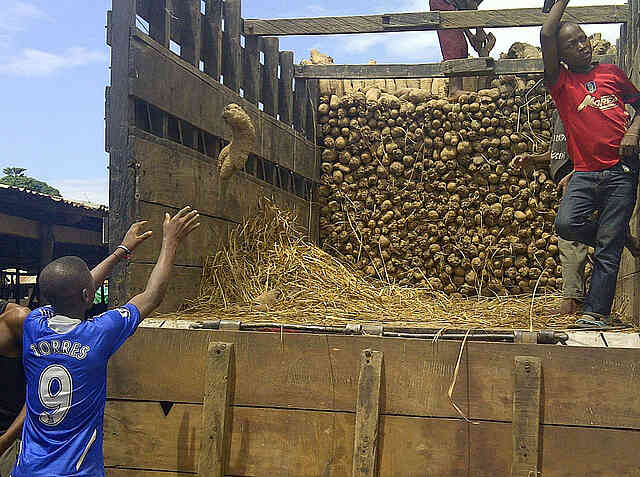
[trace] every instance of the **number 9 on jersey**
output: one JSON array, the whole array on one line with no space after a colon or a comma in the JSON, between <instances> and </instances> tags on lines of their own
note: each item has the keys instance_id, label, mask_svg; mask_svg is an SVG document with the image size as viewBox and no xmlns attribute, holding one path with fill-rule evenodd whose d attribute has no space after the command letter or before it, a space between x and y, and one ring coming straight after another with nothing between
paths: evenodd
<instances>
[{"instance_id":1,"label":"number 9 on jersey","mask_svg":"<svg viewBox=\"0 0 640 477\"><path fill-rule=\"evenodd\" d=\"M45 411L39 415L40 422L48 426L57 426L64 420L71 406L73 387L72 379L71 375L67 369L60 365L50 365L42 372L39 382L39 397L43 406L52 412Z\"/></svg>"}]
</instances>

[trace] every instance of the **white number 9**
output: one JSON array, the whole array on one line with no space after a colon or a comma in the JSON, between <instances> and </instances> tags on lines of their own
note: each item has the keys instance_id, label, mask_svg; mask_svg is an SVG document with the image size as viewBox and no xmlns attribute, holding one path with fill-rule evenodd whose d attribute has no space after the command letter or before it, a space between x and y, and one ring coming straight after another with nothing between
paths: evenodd
<instances>
[{"instance_id":1,"label":"white number 9","mask_svg":"<svg viewBox=\"0 0 640 477\"><path fill-rule=\"evenodd\" d=\"M43 412L39 417L40 422L48 426L57 426L64 420L71 406L72 395L73 387L71 374L65 367L58 365L50 365L42 372L39 382L39 397L42 404L45 408L52 410L52 412ZM55 382L57 389L53 388Z\"/></svg>"}]
</instances>

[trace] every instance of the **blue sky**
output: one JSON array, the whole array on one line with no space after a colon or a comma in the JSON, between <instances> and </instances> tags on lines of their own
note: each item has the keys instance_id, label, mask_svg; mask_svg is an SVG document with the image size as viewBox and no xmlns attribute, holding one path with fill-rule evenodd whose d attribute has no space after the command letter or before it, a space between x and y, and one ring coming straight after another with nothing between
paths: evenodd
<instances>
[{"instance_id":1,"label":"blue sky","mask_svg":"<svg viewBox=\"0 0 640 477\"><path fill-rule=\"evenodd\" d=\"M8 166L25 167L28 174L43 180L60 189L66 198L107 204L108 200L108 158L104 151L104 90L109 80L109 49L105 43L106 11L110 8L111 0L57 0L0 0L0 169ZM281 39L280 49L295 51L296 62L308 57L310 48L316 48L335 58L336 63L367 63L371 58L381 63L414 63L439 61L441 57L435 32L408 32L395 34L322 37L293 37ZM418 11L426 9L427 0L396 0L392 2L377 0L331 0L306 2L295 0L243 0L243 14L244 18L283 18L288 17L366 14L399 11ZM538 28L493 30L498 40L494 55L504 51L516 40L537 44ZM601 31L609 41L616 41L619 26L591 26L589 32ZM570 5L623 4L625 0L573 0ZM485 0L482 9L502 9L506 0ZM542 0L520 0L517 7L539 7Z\"/></svg>"}]
</instances>

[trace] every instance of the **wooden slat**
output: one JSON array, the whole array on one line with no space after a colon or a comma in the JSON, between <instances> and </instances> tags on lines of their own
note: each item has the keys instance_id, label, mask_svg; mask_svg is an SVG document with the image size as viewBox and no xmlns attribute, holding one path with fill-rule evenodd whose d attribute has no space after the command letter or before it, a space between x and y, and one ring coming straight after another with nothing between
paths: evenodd
<instances>
[{"instance_id":1,"label":"wooden slat","mask_svg":"<svg viewBox=\"0 0 640 477\"><path fill-rule=\"evenodd\" d=\"M148 11L149 35L156 41L166 48L169 48L170 42L171 26L170 9L171 5L169 4L170 0L154 0L150 3Z\"/></svg>"},{"instance_id":2,"label":"wooden slat","mask_svg":"<svg viewBox=\"0 0 640 477\"><path fill-rule=\"evenodd\" d=\"M2 223L2 229L1 233L3 234L38 240L40 236L39 227L39 223L36 221L6 214L0 212L0 223Z\"/></svg>"},{"instance_id":3,"label":"wooden slat","mask_svg":"<svg viewBox=\"0 0 640 477\"><path fill-rule=\"evenodd\" d=\"M202 413L202 430L200 456L198 471L199 477L224 477L229 454L229 446L231 442L231 427L230 416L232 400L233 377L233 343L210 343L207 356L207 367L203 408Z\"/></svg>"},{"instance_id":4,"label":"wooden slat","mask_svg":"<svg viewBox=\"0 0 640 477\"><path fill-rule=\"evenodd\" d=\"M205 72L217 81L219 81L222 70L222 10L223 0L206 0L206 4L205 15L203 21L203 39L202 54L205 65Z\"/></svg>"},{"instance_id":5,"label":"wooden slat","mask_svg":"<svg viewBox=\"0 0 640 477\"><path fill-rule=\"evenodd\" d=\"M194 477L195 473L172 472L160 471L154 471L134 469L126 469L105 467L106 477Z\"/></svg>"},{"instance_id":6,"label":"wooden slat","mask_svg":"<svg viewBox=\"0 0 640 477\"><path fill-rule=\"evenodd\" d=\"M103 236L101 232L65 226L55 225L52 228L53 237L56 242L100 247L103 246Z\"/></svg>"},{"instance_id":7,"label":"wooden slat","mask_svg":"<svg viewBox=\"0 0 640 477\"><path fill-rule=\"evenodd\" d=\"M198 68L202 50L202 23L201 4L200 0L180 0L176 6L181 7L179 9L182 26L181 31L181 55L183 59Z\"/></svg>"},{"instance_id":8,"label":"wooden slat","mask_svg":"<svg viewBox=\"0 0 640 477\"><path fill-rule=\"evenodd\" d=\"M480 27L488 28L538 26L542 25L546 17L538 8L521 9L424 12L359 16L277 19L268 20L256 19L244 19L244 34L266 36L350 34L359 33L378 33L403 30L423 30L454 29ZM622 23L627 21L627 11L624 5L568 7L563 20L584 24Z\"/></svg>"},{"instance_id":9,"label":"wooden slat","mask_svg":"<svg viewBox=\"0 0 640 477\"><path fill-rule=\"evenodd\" d=\"M279 87L279 110L280 120L286 124L290 125L293 121L293 81L294 69L293 65L294 53L291 51L283 51L279 53L280 72Z\"/></svg>"},{"instance_id":10,"label":"wooden slat","mask_svg":"<svg viewBox=\"0 0 640 477\"><path fill-rule=\"evenodd\" d=\"M353 477L377 477L376 467L378 451L378 433L383 357L383 353L365 349L361 354L361 358L356 407L356 418L353 467L352 473Z\"/></svg>"},{"instance_id":11,"label":"wooden slat","mask_svg":"<svg viewBox=\"0 0 640 477\"><path fill-rule=\"evenodd\" d=\"M317 173L314 169L316 148L300 134L271 116L260 111L253 105L233 93L210 77L167 50L160 47L143 34L137 32L133 42L136 77L131 79L130 94L143 100L213 135L231 141L231 131L221 119L224 107L230 103L237 103L249 114L256 128L256 142L252 152L261 157L294 169L301 175L310 178L316 177Z\"/></svg>"},{"instance_id":12,"label":"wooden slat","mask_svg":"<svg viewBox=\"0 0 640 477\"><path fill-rule=\"evenodd\" d=\"M396 64L356 65L295 65L295 78L351 79L400 78L421 78L466 75L512 74L516 73L527 74L541 73L544 71L542 59L508 59L495 61L490 58L472 58L459 60L451 60L441 63L408 65ZM616 63L614 55L602 55L595 58L602 63Z\"/></svg>"},{"instance_id":13,"label":"wooden slat","mask_svg":"<svg viewBox=\"0 0 640 477\"><path fill-rule=\"evenodd\" d=\"M313 142L316 143L318 139L316 128L318 124L317 121L317 115L319 103L319 79L311 79L306 81L306 86L308 93L307 120L305 134L308 139Z\"/></svg>"},{"instance_id":14,"label":"wooden slat","mask_svg":"<svg viewBox=\"0 0 640 477\"><path fill-rule=\"evenodd\" d=\"M223 41L223 69L224 85L228 87L233 91L238 93L242 83L242 60L241 37L242 28L241 5L241 0L225 0L223 7L224 22Z\"/></svg>"},{"instance_id":15,"label":"wooden slat","mask_svg":"<svg viewBox=\"0 0 640 477\"><path fill-rule=\"evenodd\" d=\"M272 37L265 37L263 40L264 62L262 81L262 102L264 106L264 111L268 114L275 117L278 113L278 77L279 55L279 42L278 38Z\"/></svg>"},{"instance_id":16,"label":"wooden slat","mask_svg":"<svg viewBox=\"0 0 640 477\"><path fill-rule=\"evenodd\" d=\"M260 37L254 36L247 36L245 40L244 73L243 81L244 97L247 101L257 106L262 97L261 93L262 87L262 81L260 63L260 51L262 42Z\"/></svg>"},{"instance_id":17,"label":"wooden slat","mask_svg":"<svg viewBox=\"0 0 640 477\"><path fill-rule=\"evenodd\" d=\"M307 80L305 79L295 77L295 84L294 107L294 115L293 120L295 129L304 133L307 129L307 119L308 99Z\"/></svg>"},{"instance_id":18,"label":"wooden slat","mask_svg":"<svg viewBox=\"0 0 640 477\"><path fill-rule=\"evenodd\" d=\"M540 398L542 374L541 360L537 357L517 356L515 360L515 373L513 400L512 446L513 462L511 469L511 477L528 477L532 475L538 475L540 416Z\"/></svg>"}]
</instances>

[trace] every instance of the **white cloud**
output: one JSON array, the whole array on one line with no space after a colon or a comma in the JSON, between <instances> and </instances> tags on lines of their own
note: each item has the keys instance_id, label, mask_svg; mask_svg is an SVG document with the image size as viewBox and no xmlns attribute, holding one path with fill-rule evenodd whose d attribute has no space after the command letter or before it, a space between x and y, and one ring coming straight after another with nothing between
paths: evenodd
<instances>
[{"instance_id":1,"label":"white cloud","mask_svg":"<svg viewBox=\"0 0 640 477\"><path fill-rule=\"evenodd\" d=\"M72 47L59 54L52 53L36 49L27 48L23 50L20 56L9 58L4 60L0 59L0 75L27 77L36 77L49 76L62 69L66 69L89 64L95 62L106 61L106 54L100 51L91 51L84 47Z\"/></svg>"},{"instance_id":2,"label":"white cloud","mask_svg":"<svg viewBox=\"0 0 640 477\"><path fill-rule=\"evenodd\" d=\"M46 18L46 14L38 7L32 4L21 1L18 1L2 7L2 15L0 15L0 47L7 47L10 43L16 33L24 31L28 22L32 20Z\"/></svg>"},{"instance_id":3,"label":"white cloud","mask_svg":"<svg viewBox=\"0 0 640 477\"><path fill-rule=\"evenodd\" d=\"M96 204L108 205L108 192L109 186L107 177L96 179L73 179L53 181L47 183L60 190L63 198L74 201L89 202Z\"/></svg>"}]
</instances>

